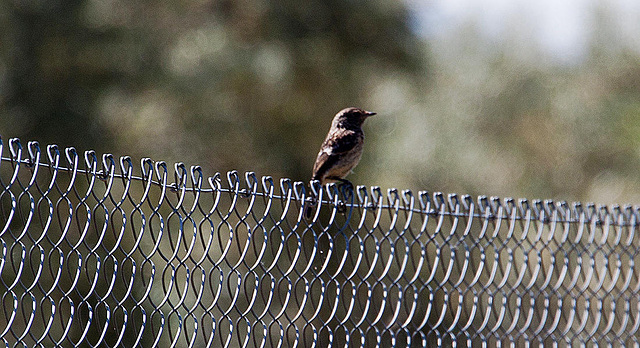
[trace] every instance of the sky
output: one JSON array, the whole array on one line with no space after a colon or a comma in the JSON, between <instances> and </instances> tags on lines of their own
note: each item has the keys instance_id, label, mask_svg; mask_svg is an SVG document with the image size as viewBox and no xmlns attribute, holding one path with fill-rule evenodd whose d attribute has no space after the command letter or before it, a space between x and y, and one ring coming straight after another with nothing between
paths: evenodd
<instances>
[{"instance_id":1,"label":"sky","mask_svg":"<svg viewBox=\"0 0 640 348\"><path fill-rule=\"evenodd\" d=\"M474 23L482 34L492 39L503 38L506 31L514 30L525 31L526 36L534 39L536 45L548 53L560 63L577 63L584 57L593 33L593 21L596 17L599 9L604 9L610 16L610 34L625 41L628 46L640 52L640 1L636 0L519 0L486 0L482 1L470 0L405 0L414 11L416 18L416 30L422 35L428 38L443 36L466 23Z\"/></svg>"}]
</instances>

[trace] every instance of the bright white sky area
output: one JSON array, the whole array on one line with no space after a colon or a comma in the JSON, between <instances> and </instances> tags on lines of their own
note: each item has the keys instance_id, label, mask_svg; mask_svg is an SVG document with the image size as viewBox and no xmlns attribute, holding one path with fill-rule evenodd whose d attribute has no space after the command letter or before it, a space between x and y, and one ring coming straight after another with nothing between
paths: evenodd
<instances>
[{"instance_id":1,"label":"bright white sky area","mask_svg":"<svg viewBox=\"0 0 640 348\"><path fill-rule=\"evenodd\" d=\"M640 51L640 0L482 0L405 0L415 12L417 30L427 38L445 36L463 25L474 24L481 33L489 38L498 40L508 32L514 29L535 41L536 44L561 62L568 63L578 62L584 55L590 39L593 35L593 20L598 14L598 10L604 10L610 19L610 32L605 34L612 36L612 40L625 41L625 46Z\"/></svg>"}]
</instances>

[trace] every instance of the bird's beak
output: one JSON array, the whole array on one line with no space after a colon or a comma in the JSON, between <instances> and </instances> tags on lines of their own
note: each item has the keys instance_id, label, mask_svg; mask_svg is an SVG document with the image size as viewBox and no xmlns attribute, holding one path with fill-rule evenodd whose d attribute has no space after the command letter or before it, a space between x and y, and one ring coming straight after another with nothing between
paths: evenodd
<instances>
[{"instance_id":1,"label":"bird's beak","mask_svg":"<svg viewBox=\"0 0 640 348\"><path fill-rule=\"evenodd\" d=\"M377 114L375 112L365 111L365 115L368 116L372 116Z\"/></svg>"}]
</instances>

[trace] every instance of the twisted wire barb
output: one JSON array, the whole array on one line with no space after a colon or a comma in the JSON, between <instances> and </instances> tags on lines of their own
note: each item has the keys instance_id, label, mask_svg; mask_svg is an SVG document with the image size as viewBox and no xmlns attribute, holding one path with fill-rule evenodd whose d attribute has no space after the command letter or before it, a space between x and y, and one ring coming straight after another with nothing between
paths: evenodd
<instances>
[{"instance_id":1,"label":"twisted wire barb","mask_svg":"<svg viewBox=\"0 0 640 348\"><path fill-rule=\"evenodd\" d=\"M97 156L92 150L80 155L71 147L63 151L51 144L43 152L35 141L23 148L18 139L10 139L6 147L0 138L0 287L2 295L0 337L5 346L211 346L301 347L334 345L360 347L481 345L574 344L638 345L640 272L636 268L638 257L638 206L615 206L490 197L406 191L359 186L354 191L342 186L296 182L233 172L206 177L200 167L176 163L171 173L166 163L144 158L137 169L130 157ZM303 214L308 207L313 211L310 219Z\"/></svg>"}]
</instances>

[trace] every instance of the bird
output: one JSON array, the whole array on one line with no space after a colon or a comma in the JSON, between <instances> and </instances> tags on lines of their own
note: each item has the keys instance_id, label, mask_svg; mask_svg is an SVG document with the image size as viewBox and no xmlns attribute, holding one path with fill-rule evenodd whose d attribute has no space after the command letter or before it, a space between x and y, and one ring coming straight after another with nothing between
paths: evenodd
<instances>
[{"instance_id":1,"label":"bird","mask_svg":"<svg viewBox=\"0 0 640 348\"><path fill-rule=\"evenodd\" d=\"M339 181L344 184L353 189L352 183L344 178L349 174L358 163L363 152L364 134L362 127L363 122L370 116L376 115L376 113L353 107L349 107L338 112L334 117L328 133L320 149L313 167L312 182L316 180L322 185L331 182ZM312 215L312 207L316 205L317 201L317 197L312 197L310 204L305 210L306 219L310 219Z\"/></svg>"},{"instance_id":2,"label":"bird","mask_svg":"<svg viewBox=\"0 0 640 348\"><path fill-rule=\"evenodd\" d=\"M358 163L361 157L363 151L364 135L362 128L363 123L367 118L377 114L374 112L366 111L356 107L348 107L338 112L333 119L330 129L320 149L313 167L312 180L317 180L323 185L328 182L333 182L338 181L349 186L354 187L348 180L344 179L354 168Z\"/></svg>"}]
</instances>

